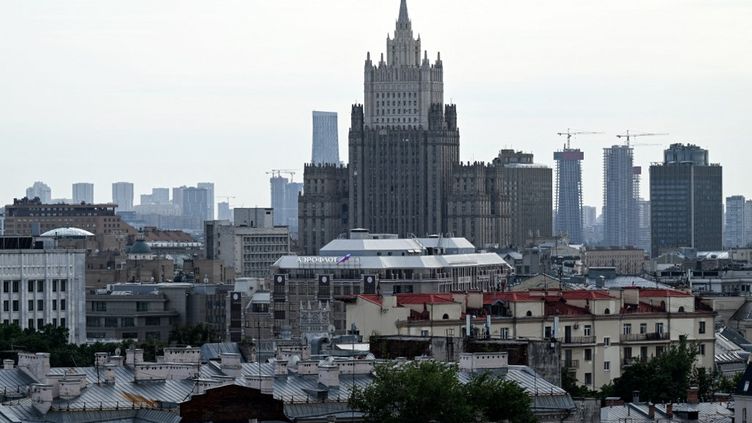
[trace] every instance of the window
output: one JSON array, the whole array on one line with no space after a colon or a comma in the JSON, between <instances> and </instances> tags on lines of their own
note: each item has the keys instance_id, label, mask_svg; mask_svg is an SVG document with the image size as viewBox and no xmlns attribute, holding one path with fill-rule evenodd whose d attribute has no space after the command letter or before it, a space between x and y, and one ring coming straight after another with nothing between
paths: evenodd
<instances>
[{"instance_id":1,"label":"window","mask_svg":"<svg viewBox=\"0 0 752 423\"><path fill-rule=\"evenodd\" d=\"M6 292L10 292L10 281L3 281L3 292L8 293Z\"/></svg>"},{"instance_id":2,"label":"window","mask_svg":"<svg viewBox=\"0 0 752 423\"><path fill-rule=\"evenodd\" d=\"M62 327L66 327L66 320L65 318L61 318L60 321L60 326Z\"/></svg>"},{"instance_id":3,"label":"window","mask_svg":"<svg viewBox=\"0 0 752 423\"><path fill-rule=\"evenodd\" d=\"M706 325L705 321L700 321L699 324L699 333L701 334L705 334L706 330Z\"/></svg>"},{"instance_id":4,"label":"window","mask_svg":"<svg viewBox=\"0 0 752 423\"><path fill-rule=\"evenodd\" d=\"M647 331L647 323L640 323L640 334L645 334Z\"/></svg>"},{"instance_id":5,"label":"window","mask_svg":"<svg viewBox=\"0 0 752 423\"><path fill-rule=\"evenodd\" d=\"M545 326L544 331L544 338L551 338L552 336L552 327L550 326Z\"/></svg>"},{"instance_id":6,"label":"window","mask_svg":"<svg viewBox=\"0 0 752 423\"><path fill-rule=\"evenodd\" d=\"M28 292L33 292L34 290L34 280L28 280L27 282Z\"/></svg>"},{"instance_id":7,"label":"window","mask_svg":"<svg viewBox=\"0 0 752 423\"><path fill-rule=\"evenodd\" d=\"M508 339L509 337L509 328L501 328L500 331L500 338L503 339Z\"/></svg>"},{"instance_id":8,"label":"window","mask_svg":"<svg viewBox=\"0 0 752 423\"><path fill-rule=\"evenodd\" d=\"M603 365L604 371L610 371L610 361L604 361Z\"/></svg>"},{"instance_id":9,"label":"window","mask_svg":"<svg viewBox=\"0 0 752 423\"><path fill-rule=\"evenodd\" d=\"M91 316L87 317L86 322L87 327L100 327L101 325L101 319L98 317L89 317ZM61 326L62 324L62 320L64 319L61 319Z\"/></svg>"},{"instance_id":10,"label":"window","mask_svg":"<svg viewBox=\"0 0 752 423\"><path fill-rule=\"evenodd\" d=\"M603 340L604 346L609 346L610 344L610 337L604 337Z\"/></svg>"},{"instance_id":11,"label":"window","mask_svg":"<svg viewBox=\"0 0 752 423\"><path fill-rule=\"evenodd\" d=\"M115 317L105 317L105 327L112 328L116 328L117 326L117 318Z\"/></svg>"},{"instance_id":12,"label":"window","mask_svg":"<svg viewBox=\"0 0 752 423\"><path fill-rule=\"evenodd\" d=\"M623 326L623 333L624 335L628 335L631 334L631 324L629 323L625 323Z\"/></svg>"},{"instance_id":13,"label":"window","mask_svg":"<svg viewBox=\"0 0 752 423\"><path fill-rule=\"evenodd\" d=\"M16 280L12 281L12 292L17 293L19 292L19 288L20 282L21 281Z\"/></svg>"},{"instance_id":14,"label":"window","mask_svg":"<svg viewBox=\"0 0 752 423\"><path fill-rule=\"evenodd\" d=\"M135 318L129 317L125 317L121 319L121 323L122 327L133 327L135 326L134 319Z\"/></svg>"},{"instance_id":15,"label":"window","mask_svg":"<svg viewBox=\"0 0 752 423\"><path fill-rule=\"evenodd\" d=\"M8 313L10 306L9 300L4 300L3 303L3 311Z\"/></svg>"},{"instance_id":16,"label":"window","mask_svg":"<svg viewBox=\"0 0 752 423\"><path fill-rule=\"evenodd\" d=\"M285 319L285 311L283 310L275 310L274 313L274 319L278 320L282 320Z\"/></svg>"},{"instance_id":17,"label":"window","mask_svg":"<svg viewBox=\"0 0 752 423\"><path fill-rule=\"evenodd\" d=\"M584 360L587 361L591 361L592 359L592 349L589 348L584 350Z\"/></svg>"},{"instance_id":18,"label":"window","mask_svg":"<svg viewBox=\"0 0 752 423\"><path fill-rule=\"evenodd\" d=\"M148 326L159 326L160 324L160 317L152 316L150 316L145 318L145 325Z\"/></svg>"},{"instance_id":19,"label":"window","mask_svg":"<svg viewBox=\"0 0 752 423\"><path fill-rule=\"evenodd\" d=\"M585 385L592 385L592 373L585 373L585 377L584 379Z\"/></svg>"},{"instance_id":20,"label":"window","mask_svg":"<svg viewBox=\"0 0 752 423\"><path fill-rule=\"evenodd\" d=\"M427 330L421 330L421 337L428 337L429 335L429 331Z\"/></svg>"},{"instance_id":21,"label":"window","mask_svg":"<svg viewBox=\"0 0 752 423\"><path fill-rule=\"evenodd\" d=\"M13 300L12 305L12 310L17 312L18 310L19 312L19 301L17 300Z\"/></svg>"},{"instance_id":22,"label":"window","mask_svg":"<svg viewBox=\"0 0 752 423\"><path fill-rule=\"evenodd\" d=\"M43 311L44 309L44 300L37 300L37 311Z\"/></svg>"},{"instance_id":23,"label":"window","mask_svg":"<svg viewBox=\"0 0 752 423\"><path fill-rule=\"evenodd\" d=\"M65 292L66 290L67 280L63 279L64 280L60 280L60 290L61 292Z\"/></svg>"},{"instance_id":24,"label":"window","mask_svg":"<svg viewBox=\"0 0 752 423\"><path fill-rule=\"evenodd\" d=\"M100 301L93 301L92 304L92 311L106 312L107 311L106 302Z\"/></svg>"},{"instance_id":25,"label":"window","mask_svg":"<svg viewBox=\"0 0 752 423\"><path fill-rule=\"evenodd\" d=\"M66 301L65 299L61 299L60 302L60 310L66 310ZM62 323L61 326L63 326Z\"/></svg>"},{"instance_id":26,"label":"window","mask_svg":"<svg viewBox=\"0 0 752 423\"><path fill-rule=\"evenodd\" d=\"M34 300L28 300L28 311L33 311L34 309Z\"/></svg>"},{"instance_id":27,"label":"window","mask_svg":"<svg viewBox=\"0 0 752 423\"><path fill-rule=\"evenodd\" d=\"M42 329L44 326L44 319L40 318L38 319L37 320L37 327L38 329Z\"/></svg>"},{"instance_id":28,"label":"window","mask_svg":"<svg viewBox=\"0 0 752 423\"><path fill-rule=\"evenodd\" d=\"M632 348L630 347L625 347L624 350L624 360L626 361L630 361L632 358Z\"/></svg>"},{"instance_id":29,"label":"window","mask_svg":"<svg viewBox=\"0 0 752 423\"><path fill-rule=\"evenodd\" d=\"M135 332L123 332L122 337L124 339L136 339L138 338L138 334Z\"/></svg>"},{"instance_id":30,"label":"window","mask_svg":"<svg viewBox=\"0 0 752 423\"><path fill-rule=\"evenodd\" d=\"M137 302L136 305L136 311L140 312L144 312L148 311L149 307L147 302Z\"/></svg>"},{"instance_id":31,"label":"window","mask_svg":"<svg viewBox=\"0 0 752 423\"><path fill-rule=\"evenodd\" d=\"M529 309L526 313L526 314L527 317L531 317L532 315L532 313Z\"/></svg>"},{"instance_id":32,"label":"window","mask_svg":"<svg viewBox=\"0 0 752 423\"><path fill-rule=\"evenodd\" d=\"M663 353L664 349L664 347L660 346L656 346L656 356L657 356Z\"/></svg>"},{"instance_id":33,"label":"window","mask_svg":"<svg viewBox=\"0 0 752 423\"><path fill-rule=\"evenodd\" d=\"M34 329L34 319L28 319L27 326L30 329Z\"/></svg>"},{"instance_id":34,"label":"window","mask_svg":"<svg viewBox=\"0 0 752 423\"><path fill-rule=\"evenodd\" d=\"M45 282L44 280L38 280L37 283L37 292L44 292L44 288Z\"/></svg>"},{"instance_id":35,"label":"window","mask_svg":"<svg viewBox=\"0 0 752 423\"><path fill-rule=\"evenodd\" d=\"M663 327L664 327L662 322L659 322L655 323L655 332L661 334L664 332Z\"/></svg>"},{"instance_id":36,"label":"window","mask_svg":"<svg viewBox=\"0 0 752 423\"><path fill-rule=\"evenodd\" d=\"M585 325L583 329L584 336L591 336L592 332L592 328L591 325Z\"/></svg>"},{"instance_id":37,"label":"window","mask_svg":"<svg viewBox=\"0 0 752 423\"><path fill-rule=\"evenodd\" d=\"M705 344L699 344L698 347L698 353L701 355L705 355Z\"/></svg>"},{"instance_id":38,"label":"window","mask_svg":"<svg viewBox=\"0 0 752 423\"><path fill-rule=\"evenodd\" d=\"M57 310L57 300L53 299L52 302L52 310L55 311Z\"/></svg>"},{"instance_id":39,"label":"window","mask_svg":"<svg viewBox=\"0 0 752 423\"><path fill-rule=\"evenodd\" d=\"M55 278L52 282L52 290L53 292L57 292L58 286L58 280L56 279Z\"/></svg>"},{"instance_id":40,"label":"window","mask_svg":"<svg viewBox=\"0 0 752 423\"><path fill-rule=\"evenodd\" d=\"M604 310L604 314L607 315L611 314L610 313L610 309L608 308L607 308Z\"/></svg>"}]
</instances>

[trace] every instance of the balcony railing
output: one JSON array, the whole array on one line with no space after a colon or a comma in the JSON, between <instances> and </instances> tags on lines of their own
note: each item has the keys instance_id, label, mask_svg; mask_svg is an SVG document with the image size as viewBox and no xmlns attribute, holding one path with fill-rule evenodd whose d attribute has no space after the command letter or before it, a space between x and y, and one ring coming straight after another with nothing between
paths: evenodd
<instances>
[{"instance_id":1,"label":"balcony railing","mask_svg":"<svg viewBox=\"0 0 752 423\"><path fill-rule=\"evenodd\" d=\"M635 334L623 334L619 337L621 342L640 342L661 341L665 341L670 339L669 332L651 332L653 333Z\"/></svg>"},{"instance_id":2,"label":"balcony railing","mask_svg":"<svg viewBox=\"0 0 752 423\"><path fill-rule=\"evenodd\" d=\"M566 359L561 361L561 366L564 368L575 369L579 368L579 361L577 360L566 360Z\"/></svg>"},{"instance_id":3,"label":"balcony railing","mask_svg":"<svg viewBox=\"0 0 752 423\"><path fill-rule=\"evenodd\" d=\"M566 336L558 340L564 344L595 344L595 336L576 336L566 337Z\"/></svg>"}]
</instances>

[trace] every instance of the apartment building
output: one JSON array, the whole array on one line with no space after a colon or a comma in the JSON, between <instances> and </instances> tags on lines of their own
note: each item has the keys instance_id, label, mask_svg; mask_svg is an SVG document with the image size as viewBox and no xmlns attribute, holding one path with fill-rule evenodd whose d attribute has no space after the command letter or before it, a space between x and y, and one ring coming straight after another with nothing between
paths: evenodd
<instances>
[{"instance_id":1,"label":"apartment building","mask_svg":"<svg viewBox=\"0 0 752 423\"><path fill-rule=\"evenodd\" d=\"M584 265L588 268L603 267L613 267L618 275L637 275L641 274L646 260L644 250L638 248L628 247L600 247L590 248L584 249L583 256Z\"/></svg>"},{"instance_id":2,"label":"apartment building","mask_svg":"<svg viewBox=\"0 0 752 423\"><path fill-rule=\"evenodd\" d=\"M624 369L637 361L649 359L684 338L698 345L697 366L712 369L714 364L714 311L696 303L694 295L678 290L628 288L615 290L548 291L429 294L399 294L391 296L360 295L346 305L347 326L355 325L366 340L370 335L454 336L468 333L474 337L505 339L554 340L561 343L561 366L577 377L578 383L597 389L619 377Z\"/></svg>"}]
</instances>

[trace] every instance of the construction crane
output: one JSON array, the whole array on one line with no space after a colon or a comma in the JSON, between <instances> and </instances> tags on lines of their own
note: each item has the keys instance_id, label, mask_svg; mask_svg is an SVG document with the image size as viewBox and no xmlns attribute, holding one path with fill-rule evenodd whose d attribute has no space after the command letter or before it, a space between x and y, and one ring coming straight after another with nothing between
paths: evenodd
<instances>
[{"instance_id":1,"label":"construction crane","mask_svg":"<svg viewBox=\"0 0 752 423\"><path fill-rule=\"evenodd\" d=\"M572 137L578 135L583 135L602 134L602 132L598 132L580 131L573 132L568 128L566 132L558 132L557 135L562 136L566 136L566 143L565 147L566 149L570 149L570 142Z\"/></svg>"},{"instance_id":2,"label":"construction crane","mask_svg":"<svg viewBox=\"0 0 752 423\"><path fill-rule=\"evenodd\" d=\"M230 199L234 199L237 197L233 196L223 195L218 195L217 198L220 199L225 199L225 202L229 203L230 201Z\"/></svg>"},{"instance_id":3,"label":"construction crane","mask_svg":"<svg viewBox=\"0 0 752 423\"><path fill-rule=\"evenodd\" d=\"M617 134L616 137L621 139L622 138L626 138L625 144L627 147L631 147L630 141L634 138L645 136L659 136L670 135L667 133L644 133L630 134L628 129L625 134ZM651 144L637 144L641 146L647 146ZM653 144L651 145L660 145L658 144Z\"/></svg>"},{"instance_id":4,"label":"construction crane","mask_svg":"<svg viewBox=\"0 0 752 423\"><path fill-rule=\"evenodd\" d=\"M289 174L290 176L290 182L293 182L294 175L296 174L296 170L284 169L272 169L271 171L267 171L266 174L268 175L272 175L272 177L281 177L281 174Z\"/></svg>"}]
</instances>

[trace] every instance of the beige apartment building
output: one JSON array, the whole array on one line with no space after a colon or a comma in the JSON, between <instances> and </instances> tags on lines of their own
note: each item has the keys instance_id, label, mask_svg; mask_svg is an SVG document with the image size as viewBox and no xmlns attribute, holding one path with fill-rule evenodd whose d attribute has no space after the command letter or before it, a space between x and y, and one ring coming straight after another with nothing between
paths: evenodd
<instances>
[{"instance_id":1,"label":"beige apartment building","mask_svg":"<svg viewBox=\"0 0 752 423\"><path fill-rule=\"evenodd\" d=\"M597 389L619 377L624 369L635 362L653 357L684 337L698 346L697 366L712 369L714 364L714 312L708 307L696 304L694 296L686 292L667 289L626 288L617 290L538 291L455 294L399 294L391 296L361 295L347 305L347 326L354 324L366 340L373 335L460 336L466 333L468 325L465 317L470 316L470 336L504 339L536 340L553 339L561 343L561 365L573 374L580 384Z\"/></svg>"},{"instance_id":2,"label":"beige apartment building","mask_svg":"<svg viewBox=\"0 0 752 423\"><path fill-rule=\"evenodd\" d=\"M583 262L587 268L606 267L614 267L618 275L638 275L642 273L645 261L645 253L642 249L630 247L610 247L606 248L602 247L591 248L585 249L583 255Z\"/></svg>"}]
</instances>

